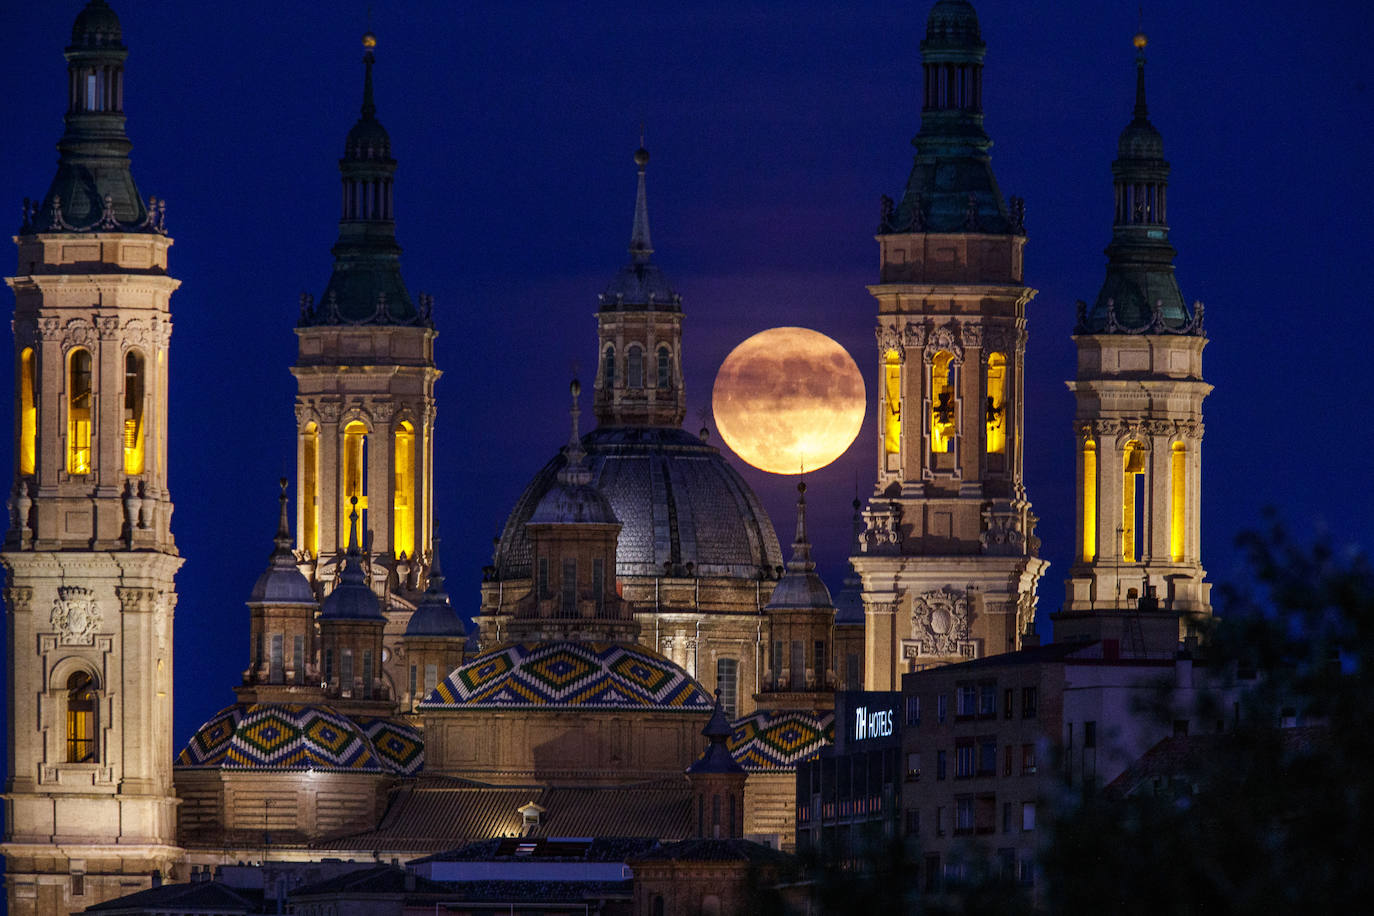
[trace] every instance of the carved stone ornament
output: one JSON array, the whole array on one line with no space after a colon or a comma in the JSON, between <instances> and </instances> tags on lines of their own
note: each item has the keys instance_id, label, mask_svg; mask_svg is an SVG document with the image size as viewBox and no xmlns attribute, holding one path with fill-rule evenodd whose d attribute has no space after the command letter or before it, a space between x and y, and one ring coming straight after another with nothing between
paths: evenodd
<instances>
[{"instance_id":1,"label":"carved stone ornament","mask_svg":"<svg viewBox=\"0 0 1374 916\"><path fill-rule=\"evenodd\" d=\"M969 614L966 594L946 588L925 593L914 597L912 608L912 641L920 646L920 654L942 656L958 654L962 643L967 643L969 635Z\"/></svg>"},{"instance_id":2,"label":"carved stone ornament","mask_svg":"<svg viewBox=\"0 0 1374 916\"><path fill-rule=\"evenodd\" d=\"M1018 336L1014 328L998 325L991 325L984 328L983 338L986 350L992 352L1008 353L1017 345Z\"/></svg>"},{"instance_id":3,"label":"carved stone ornament","mask_svg":"<svg viewBox=\"0 0 1374 916\"><path fill-rule=\"evenodd\" d=\"M95 631L100 621L100 615L91 590L78 586L65 586L60 588L50 615L50 620L59 637L59 643L89 645L93 643Z\"/></svg>"},{"instance_id":4,"label":"carved stone ornament","mask_svg":"<svg viewBox=\"0 0 1374 916\"><path fill-rule=\"evenodd\" d=\"M89 347L93 344L95 337L93 328L90 322L84 318L74 318L66 323L62 336L64 347L80 346Z\"/></svg>"},{"instance_id":5,"label":"carved stone ornament","mask_svg":"<svg viewBox=\"0 0 1374 916\"><path fill-rule=\"evenodd\" d=\"M395 412L395 406L392 402L386 401L376 401L368 405L368 409L375 420L380 424L384 425L389 423Z\"/></svg>"},{"instance_id":6,"label":"carved stone ornament","mask_svg":"<svg viewBox=\"0 0 1374 916\"><path fill-rule=\"evenodd\" d=\"M1019 555L1024 553L1026 540L1021 528L1021 519L1013 507L986 505L981 510L983 529L979 536L983 553L991 555Z\"/></svg>"},{"instance_id":7,"label":"carved stone ornament","mask_svg":"<svg viewBox=\"0 0 1374 916\"><path fill-rule=\"evenodd\" d=\"M905 355L901 336L895 327L880 325L875 329L880 358L886 358L887 353L893 351L897 353L899 361L904 360Z\"/></svg>"},{"instance_id":8,"label":"carved stone ornament","mask_svg":"<svg viewBox=\"0 0 1374 916\"><path fill-rule=\"evenodd\" d=\"M901 506L893 502L885 506L872 506L863 512L865 529L860 540L860 547L863 553L897 553L901 548L901 532L900 527L902 512Z\"/></svg>"},{"instance_id":9,"label":"carved stone ornament","mask_svg":"<svg viewBox=\"0 0 1374 916\"><path fill-rule=\"evenodd\" d=\"M342 409L342 405L336 401L322 401L316 405L319 415L324 423L334 423L338 421L340 417Z\"/></svg>"},{"instance_id":10,"label":"carved stone ornament","mask_svg":"<svg viewBox=\"0 0 1374 916\"><path fill-rule=\"evenodd\" d=\"M118 316L102 315L96 317L95 321L99 338L102 340L111 340L115 339L119 336L120 328L120 324Z\"/></svg>"},{"instance_id":11,"label":"carved stone ornament","mask_svg":"<svg viewBox=\"0 0 1374 916\"><path fill-rule=\"evenodd\" d=\"M927 334L927 330L925 326L913 322L909 322L904 326L903 333L903 339L907 347L915 349L924 347Z\"/></svg>"},{"instance_id":12,"label":"carved stone ornament","mask_svg":"<svg viewBox=\"0 0 1374 916\"><path fill-rule=\"evenodd\" d=\"M971 321L962 321L960 325L960 340L963 347L968 348L982 348L984 339L984 330L981 324Z\"/></svg>"},{"instance_id":13,"label":"carved stone ornament","mask_svg":"<svg viewBox=\"0 0 1374 916\"><path fill-rule=\"evenodd\" d=\"M962 346L957 342L954 331L950 326L942 326L934 329L929 335L925 346L924 355L926 362L932 362L936 353L943 350L951 353L956 361L962 362L964 354Z\"/></svg>"}]
</instances>

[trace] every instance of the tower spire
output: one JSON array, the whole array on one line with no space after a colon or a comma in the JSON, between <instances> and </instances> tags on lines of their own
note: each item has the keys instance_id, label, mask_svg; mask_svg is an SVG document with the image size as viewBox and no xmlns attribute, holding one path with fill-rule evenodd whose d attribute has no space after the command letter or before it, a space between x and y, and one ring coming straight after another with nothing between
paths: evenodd
<instances>
[{"instance_id":1,"label":"tower spire","mask_svg":"<svg viewBox=\"0 0 1374 916\"><path fill-rule=\"evenodd\" d=\"M373 69L375 58L376 36L369 30L363 38L364 55L363 59L365 68L363 98L361 109L361 117L368 120L375 118L376 107L374 102L373 81Z\"/></svg>"},{"instance_id":2,"label":"tower spire","mask_svg":"<svg viewBox=\"0 0 1374 916\"><path fill-rule=\"evenodd\" d=\"M1147 38L1143 31L1137 33L1133 40L1134 45L1137 50L1137 65L1136 98L1133 114L1136 121L1148 121L1148 110L1146 102L1145 73L1145 48L1147 44Z\"/></svg>"},{"instance_id":3,"label":"tower spire","mask_svg":"<svg viewBox=\"0 0 1374 916\"><path fill-rule=\"evenodd\" d=\"M806 503L805 494L807 485L803 482L799 482L797 486L798 491L796 532L793 544L793 554L788 564L788 569L801 572L807 572L814 571L815 567L807 534L806 523Z\"/></svg>"},{"instance_id":4,"label":"tower spire","mask_svg":"<svg viewBox=\"0 0 1374 916\"><path fill-rule=\"evenodd\" d=\"M642 145L636 150L634 158L638 171L637 194L631 240L630 251L634 264L647 264L653 251L650 235L647 204L646 181L646 167L649 160L649 152Z\"/></svg>"}]
</instances>

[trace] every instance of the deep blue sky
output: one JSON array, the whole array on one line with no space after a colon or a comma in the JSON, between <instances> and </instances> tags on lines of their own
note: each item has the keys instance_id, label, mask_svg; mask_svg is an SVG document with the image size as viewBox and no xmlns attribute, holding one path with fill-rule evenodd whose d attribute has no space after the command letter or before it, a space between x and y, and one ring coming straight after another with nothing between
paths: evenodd
<instances>
[{"instance_id":1,"label":"deep blue sky","mask_svg":"<svg viewBox=\"0 0 1374 916\"><path fill-rule=\"evenodd\" d=\"M872 383L878 197L899 192L909 171L921 97L918 48L930 2L793 2L764 4L375 3L377 105L399 161L395 203L409 289L433 293L439 331L438 510L451 593L471 614L492 540L525 482L566 439L566 385L574 363L589 377L595 360L595 296L627 257L639 123L647 123L651 220L657 258L684 298L690 428L698 427L720 361L746 335L782 323L815 327L845 344ZM1374 543L1371 503L1370 342L1374 184L1366 51L1374 17L1367 3L1167 2L1147 3L1150 109L1171 161L1170 214L1182 292L1207 304L1206 376L1217 388L1205 404L1203 559L1215 583L1244 574L1231 539L1272 503L1299 533L1325 527L1342 543ZM197 3L115 0L129 47L126 106L140 191L168 199L172 273L184 283L173 299L171 481L183 567L176 625L178 743L230 697L247 659L247 593L271 549L277 476L294 476L292 364L299 293L322 294L338 222L338 157L359 105L365 0ZM1040 589L1042 618L1060 604L1072 541L1071 439L1074 301L1097 294L1110 232L1110 162L1132 104L1137 2L982 2L986 119L1001 189L1027 199L1026 281L1040 291L1029 307L1026 481L1051 567ZM65 98L64 47L79 1L0 8L0 114L5 151L0 204L18 226L20 199L41 196L52 176ZM871 417L848 456L811 478L812 529L823 574L837 589L849 543L849 500L872 487L874 452ZM790 541L794 481L742 468Z\"/></svg>"}]
</instances>

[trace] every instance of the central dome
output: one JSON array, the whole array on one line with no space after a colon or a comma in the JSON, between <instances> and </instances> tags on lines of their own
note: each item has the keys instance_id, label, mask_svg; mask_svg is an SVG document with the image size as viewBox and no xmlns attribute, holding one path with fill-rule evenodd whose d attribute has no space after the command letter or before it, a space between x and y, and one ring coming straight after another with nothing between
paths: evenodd
<instances>
[{"instance_id":1,"label":"central dome","mask_svg":"<svg viewBox=\"0 0 1374 916\"><path fill-rule=\"evenodd\" d=\"M617 576L686 576L688 563L696 575L754 579L774 577L783 560L774 529L755 494L715 448L681 429L664 427L600 427L582 438L592 483L609 502L622 526L617 545ZM503 580L529 577L532 553L525 527L548 492L555 487L559 470L566 464L566 451L560 451L534 478L515 505L496 548L496 575Z\"/></svg>"}]
</instances>

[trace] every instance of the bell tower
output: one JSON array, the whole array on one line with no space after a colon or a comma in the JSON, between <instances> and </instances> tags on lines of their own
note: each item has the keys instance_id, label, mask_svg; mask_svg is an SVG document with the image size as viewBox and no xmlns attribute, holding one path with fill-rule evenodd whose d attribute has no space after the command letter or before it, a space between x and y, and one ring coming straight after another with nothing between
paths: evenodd
<instances>
[{"instance_id":1,"label":"bell tower","mask_svg":"<svg viewBox=\"0 0 1374 916\"><path fill-rule=\"evenodd\" d=\"M1074 338L1078 353L1077 380L1068 383L1076 398L1076 558L1066 590L1066 605L1054 618L1056 640L1103 639L1106 649L1129 655L1173 654L1180 638L1193 634L1211 613L1210 591L1200 559L1200 511L1202 402L1212 387L1202 379L1201 358L1206 342L1201 303L1187 307L1175 278L1166 209L1169 166L1163 156L1163 137L1149 120L1145 90L1145 35L1136 35L1136 101L1132 120L1121 133L1114 165L1115 210L1106 279L1091 309L1081 301Z\"/></svg>"},{"instance_id":2,"label":"bell tower","mask_svg":"<svg viewBox=\"0 0 1374 916\"><path fill-rule=\"evenodd\" d=\"M321 590L332 586L348 544L354 500L359 514L360 555L368 583L378 592L401 591L417 598L424 587L432 533L432 482L435 364L430 299L423 294L413 301L402 278L393 207L393 181L396 168L387 131L377 119L372 87L376 38L370 33L364 36L364 87L360 118L348 133L341 165L342 211L332 274L321 301L303 295L297 330L299 352L292 373L297 378L297 542L312 580ZM399 638L406 621L397 617L392 628Z\"/></svg>"},{"instance_id":3,"label":"bell tower","mask_svg":"<svg viewBox=\"0 0 1374 916\"><path fill-rule=\"evenodd\" d=\"M880 280L869 289L878 301L878 471L876 489L864 513L865 530L852 565L862 578L866 619L865 688L897 690L904 671L1014 650L1034 618L1037 584L1047 564L1039 558L1034 517L1023 484L1023 363L1026 341L1026 307L1035 292L1023 283L1024 207L1017 197L1005 203L991 168L982 110L984 46L973 6L964 0L939 0L931 11L921 46L925 88L914 166L900 202L884 197L879 228Z\"/></svg>"},{"instance_id":4,"label":"bell tower","mask_svg":"<svg viewBox=\"0 0 1374 916\"><path fill-rule=\"evenodd\" d=\"M171 295L180 283L168 275L164 204L141 198L131 173L124 110L125 47L118 17L102 0L91 0L76 18L68 48L68 103L56 174L40 204L25 202L15 275L6 279L14 294L16 460L2 562L7 575L9 780L4 799L7 908L14 915L73 912L148 884L154 871L168 872L178 857L171 778L174 576L181 564L171 533L167 459L168 368Z\"/></svg>"}]
</instances>

